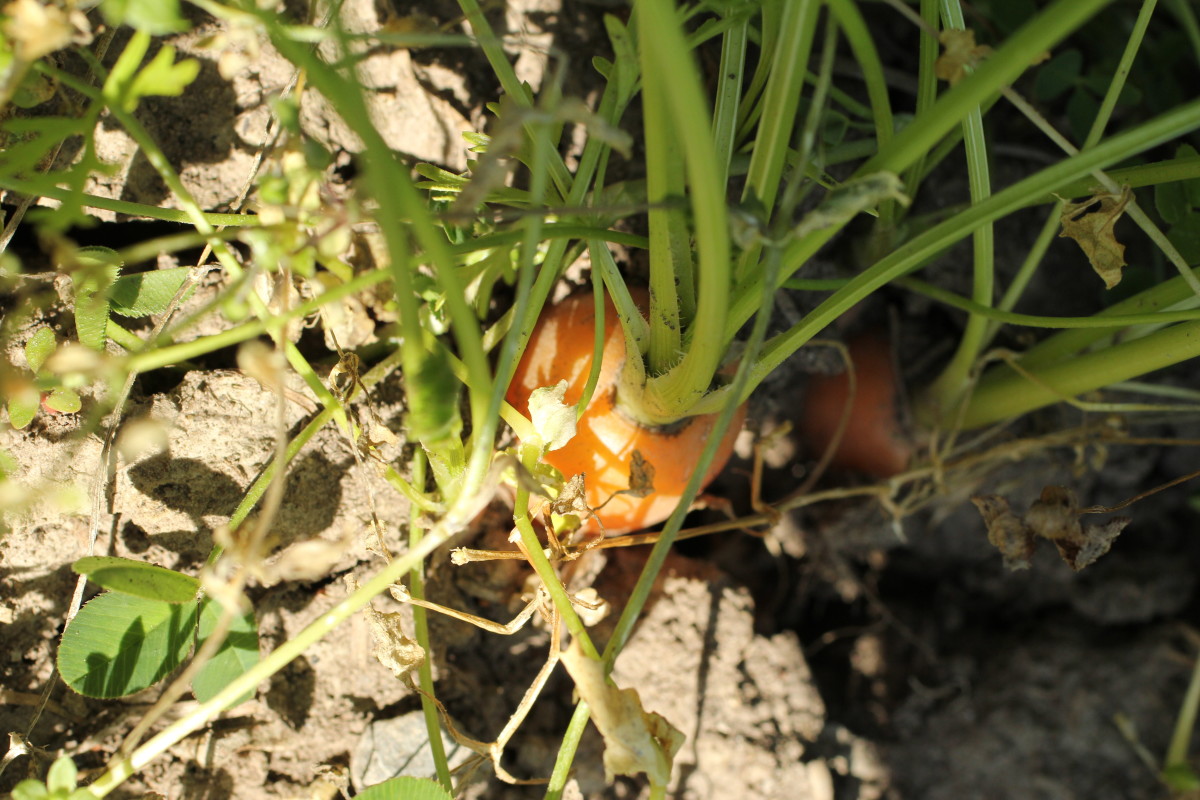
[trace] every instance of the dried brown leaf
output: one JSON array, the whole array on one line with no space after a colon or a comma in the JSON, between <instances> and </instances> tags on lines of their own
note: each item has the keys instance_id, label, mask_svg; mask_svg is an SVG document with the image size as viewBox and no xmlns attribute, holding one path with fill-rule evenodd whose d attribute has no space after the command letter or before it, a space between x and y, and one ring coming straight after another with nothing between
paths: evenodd
<instances>
[{"instance_id":1,"label":"dried brown leaf","mask_svg":"<svg viewBox=\"0 0 1200 800\"><path fill-rule=\"evenodd\" d=\"M398 612L378 612L368 604L365 608L370 626L373 643L372 654L399 679L403 680L424 663L425 654L424 649L414 640L405 635L402 628L402 614Z\"/></svg>"},{"instance_id":2,"label":"dried brown leaf","mask_svg":"<svg viewBox=\"0 0 1200 800\"><path fill-rule=\"evenodd\" d=\"M1081 526L1079 519L1080 510L1076 494L1066 487L1045 486L1038 500L1033 503L1024 517L1024 521L1034 535L1054 541L1066 541L1077 540L1081 534Z\"/></svg>"},{"instance_id":3,"label":"dried brown leaf","mask_svg":"<svg viewBox=\"0 0 1200 800\"><path fill-rule=\"evenodd\" d=\"M1061 217L1062 230L1058 236L1074 239L1086 255L1092 267L1104 281L1107 288L1111 289L1121 281L1123 267L1127 264L1124 259L1125 246L1117 241L1114 228L1116 223L1123 214L1132 196L1131 188L1125 185L1119 195L1107 193L1098 194L1086 200L1064 206ZM1093 212L1086 210L1098 205Z\"/></svg>"},{"instance_id":4,"label":"dried brown leaf","mask_svg":"<svg viewBox=\"0 0 1200 800\"><path fill-rule=\"evenodd\" d=\"M1005 565L1011 570L1026 569L1030 567L1032 555L1036 548L1036 539L1016 514L1012 512L1006 499L998 495L973 496L972 501L981 513L987 528L989 542L1001 552Z\"/></svg>"},{"instance_id":5,"label":"dried brown leaf","mask_svg":"<svg viewBox=\"0 0 1200 800\"><path fill-rule=\"evenodd\" d=\"M631 456L629 483L629 488L625 493L636 498L645 498L654 493L654 479L656 471L652 463L645 459L639 450L635 449Z\"/></svg>"},{"instance_id":6,"label":"dried brown leaf","mask_svg":"<svg viewBox=\"0 0 1200 800\"><path fill-rule=\"evenodd\" d=\"M581 519L591 514L586 502L586 496L585 475L577 474L565 482L561 491L551 504L552 513L560 515L573 514L578 515Z\"/></svg>"},{"instance_id":7,"label":"dried brown leaf","mask_svg":"<svg viewBox=\"0 0 1200 800\"><path fill-rule=\"evenodd\" d=\"M667 786L675 755L683 743L685 736L660 715L645 711L635 689L618 689L608 680L602 663L584 654L577 640L573 640L569 649L562 654L562 661L575 683L580 695L590 706L593 720L603 737L605 744L604 761L607 781L611 782L615 775L634 775L644 772L654 786Z\"/></svg>"},{"instance_id":8,"label":"dried brown leaf","mask_svg":"<svg viewBox=\"0 0 1200 800\"><path fill-rule=\"evenodd\" d=\"M1115 517L1105 522L1084 524L1079 519L1086 511L1080 507L1076 494L1066 487L1048 486L1020 519L1012 512L1006 499L998 495L985 495L972 498L987 527L989 541L1003 554L1006 566L1012 569L1028 568L1038 539L1046 539L1054 543L1064 561L1077 571L1093 563L1110 549L1116 538L1131 520L1127 517Z\"/></svg>"}]
</instances>

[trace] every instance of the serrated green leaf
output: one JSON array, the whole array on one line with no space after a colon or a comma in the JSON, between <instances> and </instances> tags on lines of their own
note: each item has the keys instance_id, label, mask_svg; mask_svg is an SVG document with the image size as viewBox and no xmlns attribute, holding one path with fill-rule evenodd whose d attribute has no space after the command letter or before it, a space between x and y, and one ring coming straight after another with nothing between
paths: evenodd
<instances>
[{"instance_id":1,"label":"serrated green leaf","mask_svg":"<svg viewBox=\"0 0 1200 800\"><path fill-rule=\"evenodd\" d=\"M57 343L53 330L47 327L43 327L34 334L25 345L24 352L31 372L38 373L45 361L56 349Z\"/></svg>"},{"instance_id":2,"label":"serrated green leaf","mask_svg":"<svg viewBox=\"0 0 1200 800\"><path fill-rule=\"evenodd\" d=\"M123 267L124 263L116 250L105 246L91 245L78 248L75 252L74 256L77 263L83 268L114 266Z\"/></svg>"},{"instance_id":3,"label":"serrated green leaf","mask_svg":"<svg viewBox=\"0 0 1200 800\"><path fill-rule=\"evenodd\" d=\"M452 800L451 796L441 784L431 779L406 776L401 776L367 788L356 796L361 800Z\"/></svg>"},{"instance_id":4,"label":"serrated green leaf","mask_svg":"<svg viewBox=\"0 0 1200 800\"><path fill-rule=\"evenodd\" d=\"M152 35L162 35L186 30L188 26L186 21L180 14L178 0L106 0L101 5L101 10L107 22L113 26L124 24Z\"/></svg>"},{"instance_id":5,"label":"serrated green leaf","mask_svg":"<svg viewBox=\"0 0 1200 800\"><path fill-rule=\"evenodd\" d=\"M206 702L260 661L257 627L253 610L234 618L226 638L218 651L200 670L193 679L192 686L196 700ZM212 633L223 611L222 606L210 598L201 601L197 648L201 647ZM233 705L252 699L255 693L252 689L237 699Z\"/></svg>"},{"instance_id":6,"label":"serrated green leaf","mask_svg":"<svg viewBox=\"0 0 1200 800\"><path fill-rule=\"evenodd\" d=\"M103 349L110 306L109 294L122 266L115 251L101 247L85 247L76 252L77 268L71 275L74 288L76 329L80 342L95 349Z\"/></svg>"},{"instance_id":7,"label":"serrated green leaf","mask_svg":"<svg viewBox=\"0 0 1200 800\"><path fill-rule=\"evenodd\" d=\"M192 602L200 588L199 579L162 567L131 559L103 556L89 556L77 560L72 566L73 570L106 589L155 601L178 604Z\"/></svg>"},{"instance_id":8,"label":"serrated green leaf","mask_svg":"<svg viewBox=\"0 0 1200 800\"><path fill-rule=\"evenodd\" d=\"M7 407L10 425L16 429L22 429L28 425L36 415L40 405L40 393L32 387L22 387L7 399Z\"/></svg>"},{"instance_id":9,"label":"serrated green leaf","mask_svg":"<svg viewBox=\"0 0 1200 800\"><path fill-rule=\"evenodd\" d=\"M52 409L61 413L77 413L81 408L81 400L78 394L69 388L59 387L52 390L45 398L45 405Z\"/></svg>"},{"instance_id":10,"label":"serrated green leaf","mask_svg":"<svg viewBox=\"0 0 1200 800\"><path fill-rule=\"evenodd\" d=\"M135 76L123 101L128 111L134 110L139 99L146 96L178 96L199 76L200 64L198 60L189 58L175 63L175 48L165 44Z\"/></svg>"},{"instance_id":11,"label":"serrated green leaf","mask_svg":"<svg viewBox=\"0 0 1200 800\"><path fill-rule=\"evenodd\" d=\"M43 186L56 186L62 179L62 172L41 173L37 166L47 160L51 151L72 136L85 134L87 129L81 120L70 120L39 115L31 119L9 119L0 126L0 130L11 131L19 136L5 136L6 144L0 151L5 174L12 175L28 172L33 174L28 178L36 184L41 180Z\"/></svg>"},{"instance_id":12,"label":"serrated green leaf","mask_svg":"<svg viewBox=\"0 0 1200 800\"><path fill-rule=\"evenodd\" d=\"M63 634L57 658L58 669L64 681L75 691L90 697L113 698L132 694L157 683L181 664L191 646L196 624L197 603L172 604L115 592L105 592L84 605Z\"/></svg>"},{"instance_id":13,"label":"serrated green leaf","mask_svg":"<svg viewBox=\"0 0 1200 800\"><path fill-rule=\"evenodd\" d=\"M55 760L48 771L46 785L50 792L67 794L76 788L78 771L71 758L64 755Z\"/></svg>"},{"instance_id":14,"label":"serrated green leaf","mask_svg":"<svg viewBox=\"0 0 1200 800\"><path fill-rule=\"evenodd\" d=\"M111 312L124 316L136 317L162 313L187 278L191 268L185 267L124 275L116 279L110 291Z\"/></svg>"}]
</instances>

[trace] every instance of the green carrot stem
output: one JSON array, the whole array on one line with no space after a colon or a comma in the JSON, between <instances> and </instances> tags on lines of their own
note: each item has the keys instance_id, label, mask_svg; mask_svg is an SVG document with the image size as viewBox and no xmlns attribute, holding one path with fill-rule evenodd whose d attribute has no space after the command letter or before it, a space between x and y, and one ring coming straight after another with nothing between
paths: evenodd
<instances>
[{"instance_id":1,"label":"green carrot stem","mask_svg":"<svg viewBox=\"0 0 1200 800\"><path fill-rule=\"evenodd\" d=\"M673 421L687 415L691 407L708 391L724 353L721 340L729 305L730 263L729 230L724 188L720 185L707 106L697 68L687 48L673 4L665 0L642 0L638 5L639 25L655 33L642 41L649 67L677 79L667 99L684 156L693 215L698 273L697 324L690 327L684 340L685 352L673 368L642 383L639 369L623 370L618 389L618 403L635 418L652 424Z\"/></svg>"},{"instance_id":2,"label":"green carrot stem","mask_svg":"<svg viewBox=\"0 0 1200 800\"><path fill-rule=\"evenodd\" d=\"M975 428L1006 419L1118 382L1128 380L1200 355L1200 322L1187 322L1175 325L1147 336L1074 358L1055 365L1028 369L1029 377L1009 368L1002 368L981 380L969 399L961 417L951 414L943 417L943 427L951 427L960 422L963 429Z\"/></svg>"},{"instance_id":3,"label":"green carrot stem","mask_svg":"<svg viewBox=\"0 0 1200 800\"><path fill-rule=\"evenodd\" d=\"M923 408L936 409L933 413L943 413L955 407L969 386L969 376L986 339L988 323L986 318L974 314L969 317L954 356L930 388L927 404L922 404ZM980 203L991 194L987 144L983 128L982 110L978 106L969 112L963 121L964 139L971 203ZM993 229L990 221L973 230L973 279L972 300L987 307L993 305L994 276ZM963 30L964 22L961 8L956 0L942 0L942 14L948 30Z\"/></svg>"}]
</instances>

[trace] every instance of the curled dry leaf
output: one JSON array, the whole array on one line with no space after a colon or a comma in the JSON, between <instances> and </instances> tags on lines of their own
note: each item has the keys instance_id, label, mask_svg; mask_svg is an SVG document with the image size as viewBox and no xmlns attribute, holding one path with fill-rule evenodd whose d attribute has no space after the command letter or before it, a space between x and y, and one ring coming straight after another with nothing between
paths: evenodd
<instances>
[{"instance_id":1,"label":"curled dry leaf","mask_svg":"<svg viewBox=\"0 0 1200 800\"><path fill-rule=\"evenodd\" d=\"M635 449L632 454L630 466L629 488L626 493L639 499L648 497L654 493L654 485L655 469L652 463L645 459L641 452Z\"/></svg>"},{"instance_id":2,"label":"curled dry leaf","mask_svg":"<svg viewBox=\"0 0 1200 800\"><path fill-rule=\"evenodd\" d=\"M551 512L559 515L576 514L582 519L588 516L592 512L587 504L585 478L581 473L570 478L563 486L562 490L551 503Z\"/></svg>"},{"instance_id":3,"label":"curled dry leaf","mask_svg":"<svg viewBox=\"0 0 1200 800\"><path fill-rule=\"evenodd\" d=\"M1092 564L1109 550L1116 538L1132 519L1125 517L1114 517L1103 523L1083 524L1079 517L1086 512L1079 507L1078 499L1074 492L1065 487L1047 486L1023 517L1018 517L1011 509L1007 500L999 495L984 495L973 497L972 501L979 510L987 527L989 542L1001 552L1007 567L1014 570L1028 568L1039 538L1050 540L1054 543L1064 561L1077 571Z\"/></svg>"},{"instance_id":4,"label":"curled dry leaf","mask_svg":"<svg viewBox=\"0 0 1200 800\"><path fill-rule=\"evenodd\" d=\"M1124 258L1125 246L1117 241L1114 226L1123 214L1132 196L1130 186L1124 186L1120 194L1099 193L1083 201L1068 203L1064 206L1061 216L1062 229L1059 236L1074 239L1086 255L1092 267L1105 282L1106 288L1111 289L1120 282L1126 262ZM1087 211L1095 206L1095 211Z\"/></svg>"},{"instance_id":5,"label":"curled dry leaf","mask_svg":"<svg viewBox=\"0 0 1200 800\"><path fill-rule=\"evenodd\" d=\"M398 612L378 612L368 604L365 609L369 621L373 645L372 654L399 679L403 681L423 663L425 658L424 649L414 640L404 634L402 627L402 614Z\"/></svg>"},{"instance_id":6,"label":"curled dry leaf","mask_svg":"<svg viewBox=\"0 0 1200 800\"><path fill-rule=\"evenodd\" d=\"M615 775L633 775L644 772L654 786L666 786L671 774L674 757L686 738L661 715L645 711L636 690L616 688L606 677L603 664L583 653L576 639L562 655L562 661L575 683L580 695L590 705L592 717L605 742L604 761L607 781L612 782Z\"/></svg>"},{"instance_id":7,"label":"curled dry leaf","mask_svg":"<svg viewBox=\"0 0 1200 800\"><path fill-rule=\"evenodd\" d=\"M1028 568L1033 554L1036 548L1036 538L1017 515L1012 512L1007 500L999 495L980 495L972 498L986 525L989 543L996 547L1003 557L1005 566L1013 570Z\"/></svg>"}]
</instances>

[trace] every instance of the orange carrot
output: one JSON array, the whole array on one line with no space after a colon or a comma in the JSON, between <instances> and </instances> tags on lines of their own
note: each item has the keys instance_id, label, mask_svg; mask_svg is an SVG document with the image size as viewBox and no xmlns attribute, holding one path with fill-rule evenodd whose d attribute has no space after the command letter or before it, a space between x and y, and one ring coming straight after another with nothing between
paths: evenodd
<instances>
[{"instance_id":1,"label":"orange carrot","mask_svg":"<svg viewBox=\"0 0 1200 800\"><path fill-rule=\"evenodd\" d=\"M675 508L717 420L717 414L691 417L666 427L646 427L630 419L620 410L616 384L625 356L625 341L613 303L606 298L605 338L600 375L594 395L579 421L576 436L565 446L547 453L543 459L569 478L584 473L587 500L610 535L643 529L666 519ZM565 403L574 404L580 400L591 366L595 318L593 297L590 293L573 296L545 311L534 329L507 393L508 403L527 416L530 392L566 379ZM615 493L628 489L634 450L654 467L653 493L643 498ZM735 439L745 417L744 404L735 416L703 481L706 486L721 470L731 454ZM632 290L633 298L644 309L648 294L643 290ZM593 522L587 522L584 530L596 530Z\"/></svg>"},{"instance_id":2,"label":"orange carrot","mask_svg":"<svg viewBox=\"0 0 1200 800\"><path fill-rule=\"evenodd\" d=\"M898 416L898 380L888 339L877 332L866 332L847 341L856 383L856 390L849 414L849 422L831 460L831 466L858 471L877 478L887 478L906 470L913 454L913 445L902 431ZM849 402L849 377L843 373L830 376L815 376L810 378L798 429L811 457L819 457L829 445Z\"/></svg>"}]
</instances>

